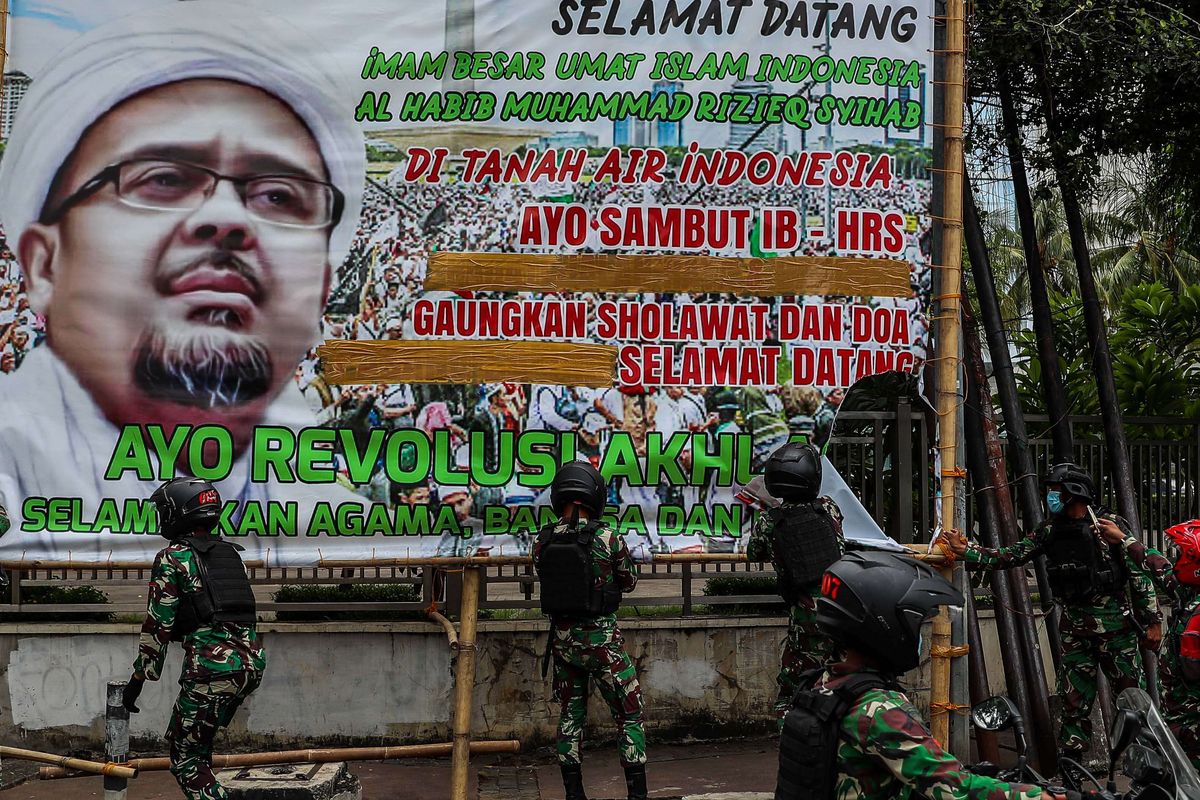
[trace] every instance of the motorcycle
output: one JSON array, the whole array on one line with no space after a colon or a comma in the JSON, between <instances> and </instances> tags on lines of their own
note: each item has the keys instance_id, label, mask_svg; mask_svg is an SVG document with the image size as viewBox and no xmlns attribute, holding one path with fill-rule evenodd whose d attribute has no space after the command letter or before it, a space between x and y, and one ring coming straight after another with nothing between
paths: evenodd
<instances>
[{"instance_id":1,"label":"motorcycle","mask_svg":"<svg viewBox=\"0 0 1200 800\"><path fill-rule=\"evenodd\" d=\"M1027 764L1027 748L1023 720L1014 703L1005 696L993 697L972 709L971 723L980 729L995 732L1013 729L1018 758L1016 768L1002 769L985 762L970 768L974 772L1006 781L1034 784L1051 793L1097 798L1101 800L1200 800L1200 777L1146 692L1136 687L1122 692L1117 701L1117 711L1109 738L1110 748L1108 779L1105 785L1083 765L1071 759L1063 758L1060 764L1066 786L1055 786ZM1121 773L1130 780L1130 789L1120 793L1116 786L1116 768L1123 755ZM1091 783L1095 789L1085 788Z\"/></svg>"}]
</instances>

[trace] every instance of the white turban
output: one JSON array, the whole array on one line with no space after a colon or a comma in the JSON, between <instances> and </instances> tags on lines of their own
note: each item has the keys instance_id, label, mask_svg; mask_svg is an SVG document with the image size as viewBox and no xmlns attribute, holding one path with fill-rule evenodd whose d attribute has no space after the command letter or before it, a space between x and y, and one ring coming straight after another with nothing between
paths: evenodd
<instances>
[{"instance_id":1,"label":"white turban","mask_svg":"<svg viewBox=\"0 0 1200 800\"><path fill-rule=\"evenodd\" d=\"M188 79L225 79L257 87L281 99L306 125L318 144L331 181L345 196L345 209L329 240L330 266L337 267L345 257L357 228L365 175L364 139L346 102L353 90L340 91L338 76L318 65L320 47L293 28L245 9L246 3L190 2L173 4L162 10L135 13L96 28L72 41L33 81L21 104L0 167L0 219L14 253L21 235L39 216L53 180L89 126L121 101L153 87Z\"/></svg>"}]
</instances>

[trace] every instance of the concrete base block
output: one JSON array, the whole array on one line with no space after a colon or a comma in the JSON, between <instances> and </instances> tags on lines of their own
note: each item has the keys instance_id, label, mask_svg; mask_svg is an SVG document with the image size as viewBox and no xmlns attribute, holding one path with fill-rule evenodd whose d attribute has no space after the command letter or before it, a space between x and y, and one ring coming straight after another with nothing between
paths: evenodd
<instances>
[{"instance_id":1,"label":"concrete base block","mask_svg":"<svg viewBox=\"0 0 1200 800\"><path fill-rule=\"evenodd\" d=\"M361 800L361 786L357 777L350 773L345 762L319 764L295 764L223 769L217 773L218 780L236 800Z\"/></svg>"}]
</instances>

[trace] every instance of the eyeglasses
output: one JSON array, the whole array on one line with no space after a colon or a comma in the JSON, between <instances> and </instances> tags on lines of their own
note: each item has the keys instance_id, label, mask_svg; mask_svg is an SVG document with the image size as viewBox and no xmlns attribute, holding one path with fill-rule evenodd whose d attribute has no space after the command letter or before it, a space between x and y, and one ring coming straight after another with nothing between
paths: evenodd
<instances>
[{"instance_id":1,"label":"eyeglasses","mask_svg":"<svg viewBox=\"0 0 1200 800\"><path fill-rule=\"evenodd\" d=\"M163 211L189 211L197 209L213 195L219 182L225 180L233 185L247 212L254 219L274 225L297 228L321 228L338 224L344 205L344 196L335 186L323 181L289 174L266 174L242 178L225 175L195 164L167 159L134 159L111 165L89 180L52 210L43 213L40 222L47 225L56 224L72 208L113 182L120 202L135 208Z\"/></svg>"}]
</instances>

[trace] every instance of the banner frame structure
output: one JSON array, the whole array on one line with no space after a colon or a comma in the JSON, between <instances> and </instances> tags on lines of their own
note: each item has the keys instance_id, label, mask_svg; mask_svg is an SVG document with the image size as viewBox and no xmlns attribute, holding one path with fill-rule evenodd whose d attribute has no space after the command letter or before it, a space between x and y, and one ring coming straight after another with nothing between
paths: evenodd
<instances>
[{"instance_id":1,"label":"banner frame structure","mask_svg":"<svg viewBox=\"0 0 1200 800\"><path fill-rule=\"evenodd\" d=\"M931 266L942 271L937 282L941 292L932 299L937 304L934 348L937 427L937 450L940 457L940 525L946 529L956 529L964 522L960 509L958 481L965 478L965 470L960 463L959 433L963 404L961 396L961 315L963 138L966 79L966 8L964 0L945 0L945 15L935 15L934 21L945 25L945 47L934 52L935 60L945 59L944 102L940 126L942 135L942 167L933 170L942 176L941 263ZM948 742L950 738L950 714L958 708L952 702L951 661L966 656L965 648L953 648L951 611L944 606L933 622L931 649L931 733L938 742ZM942 576L953 582L954 568L952 563L940 567Z\"/></svg>"}]
</instances>

